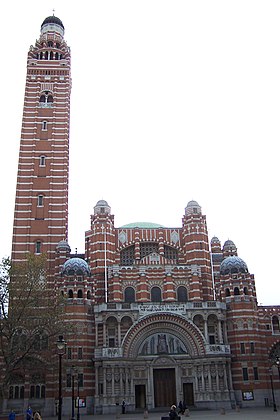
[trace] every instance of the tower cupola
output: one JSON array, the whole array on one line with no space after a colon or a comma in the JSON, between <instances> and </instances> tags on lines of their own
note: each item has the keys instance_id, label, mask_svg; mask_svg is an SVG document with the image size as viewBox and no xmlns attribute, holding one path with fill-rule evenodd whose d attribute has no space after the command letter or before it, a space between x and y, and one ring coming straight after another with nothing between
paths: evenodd
<instances>
[{"instance_id":1,"label":"tower cupola","mask_svg":"<svg viewBox=\"0 0 280 420\"><path fill-rule=\"evenodd\" d=\"M229 256L237 256L237 248L233 241L231 240L226 240L223 247L223 254L224 258L228 257Z\"/></svg>"},{"instance_id":2,"label":"tower cupola","mask_svg":"<svg viewBox=\"0 0 280 420\"><path fill-rule=\"evenodd\" d=\"M41 34L45 34L47 32L57 32L62 36L64 36L64 26L61 20L57 17L53 15L46 18L43 22L41 26Z\"/></svg>"},{"instance_id":3,"label":"tower cupola","mask_svg":"<svg viewBox=\"0 0 280 420\"><path fill-rule=\"evenodd\" d=\"M111 208L108 204L107 201L103 200L99 200L95 206L94 209L94 213L95 215L99 214L103 215L107 214L111 214Z\"/></svg>"},{"instance_id":4,"label":"tower cupola","mask_svg":"<svg viewBox=\"0 0 280 420\"><path fill-rule=\"evenodd\" d=\"M185 215L200 214L201 214L201 207L196 201L192 200L190 201L189 201L185 209Z\"/></svg>"}]
</instances>

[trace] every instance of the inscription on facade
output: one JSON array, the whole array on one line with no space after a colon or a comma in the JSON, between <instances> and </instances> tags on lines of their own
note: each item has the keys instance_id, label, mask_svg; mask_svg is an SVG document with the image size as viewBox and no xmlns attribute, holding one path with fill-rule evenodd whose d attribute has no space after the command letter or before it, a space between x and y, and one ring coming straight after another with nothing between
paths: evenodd
<instances>
[{"instance_id":1,"label":"inscription on facade","mask_svg":"<svg viewBox=\"0 0 280 420\"><path fill-rule=\"evenodd\" d=\"M157 312L162 312L166 313L167 312L171 313L184 314L186 313L186 308L184 304L178 305L177 303L176 305L170 304L162 304L164 305L158 304L143 304L139 305L139 315L142 316L149 314L151 314Z\"/></svg>"}]
</instances>

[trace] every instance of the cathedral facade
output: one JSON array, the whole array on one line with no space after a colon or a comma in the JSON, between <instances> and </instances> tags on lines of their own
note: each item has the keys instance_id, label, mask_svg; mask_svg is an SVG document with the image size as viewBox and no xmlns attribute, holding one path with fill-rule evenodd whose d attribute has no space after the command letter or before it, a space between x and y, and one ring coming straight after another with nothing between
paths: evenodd
<instances>
[{"instance_id":1,"label":"cathedral facade","mask_svg":"<svg viewBox=\"0 0 280 420\"><path fill-rule=\"evenodd\" d=\"M62 333L67 343L62 369L63 416L70 413L74 394L81 414L116 413L124 400L128 411L164 409L182 400L190 407L203 408L233 408L239 406L258 406L269 405L280 399L279 376L279 325L280 307L258 306L254 276L239 256L234 242L228 240L222 245L216 236L209 241L206 219L197 201L189 201L182 213L181 227L170 227L142 222L116 227L110 205L104 200L98 201L94 207L89 228L85 233L85 250L83 254L72 254L67 240L68 228L69 130L70 120L71 66L71 52L64 39L64 26L59 18L50 15L42 23L40 36L28 53L26 82L15 207L12 253L12 262L23 261L27 253L46 254L48 263L48 281L65 298L65 322L75 326L75 333ZM6 408L23 408L29 405L41 411L43 415L54 415L58 401L57 370L39 355L41 365L40 372L36 372L36 364L11 384Z\"/></svg>"}]
</instances>

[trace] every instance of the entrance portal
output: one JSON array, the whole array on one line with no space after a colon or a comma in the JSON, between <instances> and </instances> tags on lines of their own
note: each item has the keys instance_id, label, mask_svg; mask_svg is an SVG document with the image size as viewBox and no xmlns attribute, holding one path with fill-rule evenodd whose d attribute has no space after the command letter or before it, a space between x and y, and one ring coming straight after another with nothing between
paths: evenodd
<instances>
[{"instance_id":1,"label":"entrance portal","mask_svg":"<svg viewBox=\"0 0 280 420\"><path fill-rule=\"evenodd\" d=\"M140 408L144 409L146 406L146 396L145 385L135 385L135 408Z\"/></svg>"},{"instance_id":2,"label":"entrance portal","mask_svg":"<svg viewBox=\"0 0 280 420\"><path fill-rule=\"evenodd\" d=\"M176 390L175 375L175 371L174 367L169 369L153 369L154 391L154 397L155 407L169 407L173 404L176 404Z\"/></svg>"}]
</instances>

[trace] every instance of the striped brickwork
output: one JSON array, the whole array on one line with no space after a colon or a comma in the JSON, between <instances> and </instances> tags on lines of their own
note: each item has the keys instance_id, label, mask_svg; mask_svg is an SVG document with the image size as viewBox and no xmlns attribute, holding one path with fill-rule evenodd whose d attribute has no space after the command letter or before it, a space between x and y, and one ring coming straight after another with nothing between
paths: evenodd
<instances>
[{"instance_id":1,"label":"striped brickwork","mask_svg":"<svg viewBox=\"0 0 280 420\"><path fill-rule=\"evenodd\" d=\"M55 256L55 249L58 242L67 238L68 230L68 189L69 167L69 137L71 81L70 66L70 51L57 24L45 30L36 42L35 46L31 46L28 55L26 80L19 157L15 204L12 251L12 261L22 261L27 253L45 253L51 266ZM59 54L56 59L45 59L51 55Z\"/></svg>"}]
</instances>

